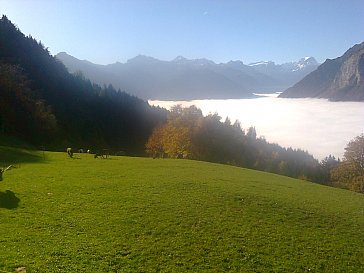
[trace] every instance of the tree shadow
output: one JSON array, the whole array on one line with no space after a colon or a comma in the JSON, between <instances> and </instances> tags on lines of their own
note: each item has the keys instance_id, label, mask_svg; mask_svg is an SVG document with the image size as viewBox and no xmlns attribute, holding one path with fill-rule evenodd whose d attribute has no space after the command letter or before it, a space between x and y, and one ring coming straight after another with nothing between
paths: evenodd
<instances>
[{"instance_id":1,"label":"tree shadow","mask_svg":"<svg viewBox=\"0 0 364 273\"><path fill-rule=\"evenodd\" d=\"M18 207L19 205L20 199L11 191L7 190L4 192L0 192L0 208L10 209L14 209Z\"/></svg>"},{"instance_id":2,"label":"tree shadow","mask_svg":"<svg viewBox=\"0 0 364 273\"><path fill-rule=\"evenodd\" d=\"M44 160L42 153L39 151L27 149L18 148L10 147L0 146L0 167L4 167L2 165L14 164L21 163L29 163L45 161Z\"/></svg>"}]
</instances>

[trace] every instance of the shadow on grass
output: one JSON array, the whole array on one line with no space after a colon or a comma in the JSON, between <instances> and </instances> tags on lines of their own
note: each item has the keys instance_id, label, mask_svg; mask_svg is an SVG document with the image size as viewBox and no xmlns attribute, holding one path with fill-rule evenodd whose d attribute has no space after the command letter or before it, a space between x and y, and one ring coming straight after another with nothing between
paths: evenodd
<instances>
[{"instance_id":1,"label":"shadow on grass","mask_svg":"<svg viewBox=\"0 0 364 273\"><path fill-rule=\"evenodd\" d=\"M20 200L12 191L7 190L4 192L0 192L0 208L10 209L14 209L18 207Z\"/></svg>"},{"instance_id":2,"label":"shadow on grass","mask_svg":"<svg viewBox=\"0 0 364 273\"><path fill-rule=\"evenodd\" d=\"M26 163L39 162L44 161L44 159L42 153L38 151L27 149L8 147L4 146L0 146L0 167L4 167L5 165L21 163Z\"/></svg>"}]
</instances>

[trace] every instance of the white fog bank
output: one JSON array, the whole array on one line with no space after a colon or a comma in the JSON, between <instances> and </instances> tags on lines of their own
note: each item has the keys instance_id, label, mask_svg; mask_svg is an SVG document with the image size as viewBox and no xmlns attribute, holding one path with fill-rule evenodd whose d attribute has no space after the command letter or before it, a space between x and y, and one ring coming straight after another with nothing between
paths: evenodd
<instances>
[{"instance_id":1,"label":"white fog bank","mask_svg":"<svg viewBox=\"0 0 364 273\"><path fill-rule=\"evenodd\" d=\"M217 112L222 118L223 122L227 116L233 123L236 119L240 121L243 128L247 129L251 126L255 126L258 136L264 136L268 142L277 143L284 147L300 148L306 150L318 159L322 159L330 154L342 158L344 153L344 148L350 140L364 132L364 102L333 102L323 99L285 99L269 96L255 99L210 100L176 101L148 101L152 105L159 106L168 109L172 106L178 104L185 106L195 105L202 110L204 115Z\"/></svg>"}]
</instances>

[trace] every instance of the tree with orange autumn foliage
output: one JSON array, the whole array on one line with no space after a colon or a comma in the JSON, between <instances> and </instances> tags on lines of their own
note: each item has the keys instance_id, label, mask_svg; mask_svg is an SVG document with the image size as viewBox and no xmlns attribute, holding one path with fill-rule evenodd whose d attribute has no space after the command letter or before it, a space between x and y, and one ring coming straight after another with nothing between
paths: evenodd
<instances>
[{"instance_id":1,"label":"tree with orange autumn foliage","mask_svg":"<svg viewBox=\"0 0 364 273\"><path fill-rule=\"evenodd\" d=\"M313 156L301 150L295 150L291 148L283 148L276 144L269 143L263 138L256 137L256 131L254 127L249 128L246 135L238 121L232 124L228 118L222 123L219 114L213 113L203 116L202 111L194 106L184 108L180 105L172 107L169 113L165 124L155 129L146 144L145 147L147 154L154 157L185 158L240 166L287 175L293 177L301 177L313 181L320 181L320 164Z\"/></svg>"}]
</instances>

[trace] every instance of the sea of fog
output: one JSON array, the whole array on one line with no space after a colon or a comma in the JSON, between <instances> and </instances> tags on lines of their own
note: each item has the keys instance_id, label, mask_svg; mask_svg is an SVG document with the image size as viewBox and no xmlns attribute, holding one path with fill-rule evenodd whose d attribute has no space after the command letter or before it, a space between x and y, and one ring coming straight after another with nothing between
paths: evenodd
<instances>
[{"instance_id":1,"label":"sea of fog","mask_svg":"<svg viewBox=\"0 0 364 273\"><path fill-rule=\"evenodd\" d=\"M194 105L201 109L204 115L211 113L218 113L222 118L223 122L227 116L233 122L238 119L241 122L242 128L247 129L251 126L256 127L257 135L265 137L268 142L275 143L285 147L299 148L308 152L318 159L322 159L330 154L342 158L344 153L344 149L349 141L364 132L364 102L331 102L325 99L290 99L276 98L277 94L268 94L255 99L204 100L180 101L162 101L150 100L149 104L170 109L172 105L180 104L183 106L189 106Z\"/></svg>"}]
</instances>

